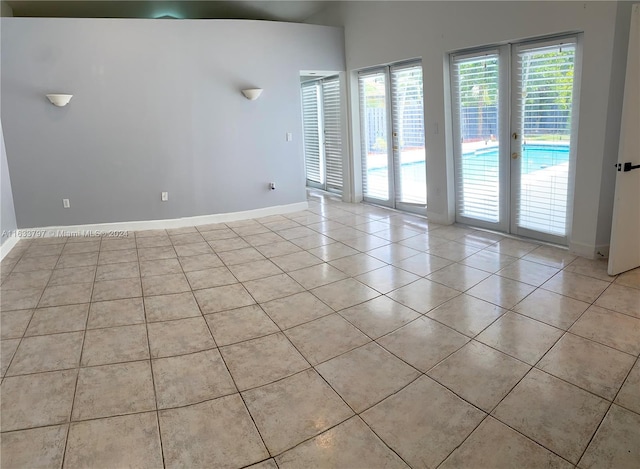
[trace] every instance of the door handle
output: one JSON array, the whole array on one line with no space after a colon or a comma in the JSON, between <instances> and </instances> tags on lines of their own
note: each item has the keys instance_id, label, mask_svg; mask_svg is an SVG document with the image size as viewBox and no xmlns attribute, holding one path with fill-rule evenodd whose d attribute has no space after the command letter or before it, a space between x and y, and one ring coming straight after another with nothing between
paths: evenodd
<instances>
[{"instance_id":1,"label":"door handle","mask_svg":"<svg viewBox=\"0 0 640 469\"><path fill-rule=\"evenodd\" d=\"M616 167L618 171L628 172L635 169L640 169L640 164L636 165L633 165L632 162L626 162L623 164L624 163L619 163L615 164Z\"/></svg>"},{"instance_id":2,"label":"door handle","mask_svg":"<svg viewBox=\"0 0 640 469\"><path fill-rule=\"evenodd\" d=\"M513 152L511 155L511 158L515 160L516 159L517 159L519 155L518 154L517 152Z\"/></svg>"}]
</instances>

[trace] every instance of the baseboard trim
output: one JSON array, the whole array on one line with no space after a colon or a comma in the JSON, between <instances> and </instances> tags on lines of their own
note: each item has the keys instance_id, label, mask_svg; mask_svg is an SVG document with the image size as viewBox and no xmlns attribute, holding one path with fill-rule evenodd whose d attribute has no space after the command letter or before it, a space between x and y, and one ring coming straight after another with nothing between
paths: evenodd
<instances>
[{"instance_id":1,"label":"baseboard trim","mask_svg":"<svg viewBox=\"0 0 640 469\"><path fill-rule=\"evenodd\" d=\"M591 259L601 259L608 258L609 254L609 244L593 245L575 242L571 241L569 244L569 251L573 254L583 257Z\"/></svg>"},{"instance_id":2,"label":"baseboard trim","mask_svg":"<svg viewBox=\"0 0 640 469\"><path fill-rule=\"evenodd\" d=\"M180 228L184 227L229 222L291 213L308 210L308 201L291 204L274 206L238 212L234 212L170 219L90 224L82 225L54 226L23 229L27 232L38 232L38 237L75 236L95 236L111 232L134 231L157 229Z\"/></svg>"},{"instance_id":3,"label":"baseboard trim","mask_svg":"<svg viewBox=\"0 0 640 469\"><path fill-rule=\"evenodd\" d=\"M21 239L17 237L10 237L5 240L5 241L0 247L0 260L4 259L5 256L9 254L9 253L15 246L19 241Z\"/></svg>"},{"instance_id":4,"label":"baseboard trim","mask_svg":"<svg viewBox=\"0 0 640 469\"><path fill-rule=\"evenodd\" d=\"M455 223L455 219L450 219L446 214L444 215L439 213L433 212L427 210L426 216L428 220L437 223L445 225L450 225L454 223Z\"/></svg>"}]
</instances>

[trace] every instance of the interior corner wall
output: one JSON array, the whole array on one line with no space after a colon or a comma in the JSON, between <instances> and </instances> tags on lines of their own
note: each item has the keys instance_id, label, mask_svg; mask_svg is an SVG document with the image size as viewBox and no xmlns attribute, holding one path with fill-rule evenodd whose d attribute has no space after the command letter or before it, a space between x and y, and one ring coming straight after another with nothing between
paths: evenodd
<instances>
[{"instance_id":1,"label":"interior corner wall","mask_svg":"<svg viewBox=\"0 0 640 469\"><path fill-rule=\"evenodd\" d=\"M9 172L1 122L0 123L0 154L1 158L0 165L0 198L0 245L4 244L12 235L12 233L17 227L12 191L11 181Z\"/></svg>"},{"instance_id":2,"label":"interior corner wall","mask_svg":"<svg viewBox=\"0 0 640 469\"><path fill-rule=\"evenodd\" d=\"M619 18L617 2L535 2L488 2L480 1L458 2L390 2L355 1L339 3L306 20L310 23L337 25L345 27L345 46L347 74L359 69L421 57L423 66L427 168L428 214L438 221L453 222L455 201L451 168L453 163L451 143L446 140L452 122L445 117L449 99L444 92L446 81L443 71L443 60L453 51L494 44L499 44L569 32L583 32L583 53L573 217L569 247L583 255L594 255L603 231L612 214L611 183L603 174L605 158L617 150L614 136L619 130L621 103L610 90L624 72L624 65L615 60L616 48L625 42L624 33L616 30L616 25L626 18ZM352 84L349 95L357 95L357 89ZM350 109L351 115L357 115L357 109Z\"/></svg>"},{"instance_id":3,"label":"interior corner wall","mask_svg":"<svg viewBox=\"0 0 640 469\"><path fill-rule=\"evenodd\" d=\"M306 202L299 75L300 70L345 70L343 29L315 25L241 20L189 20L2 18L1 31L1 114L13 186L17 226L22 228L168 219L250 210ZM44 96L49 93L69 93L74 95L67 107L54 107ZM256 102L245 99L241 89L263 87L263 94ZM169 192L169 202L161 202L162 191ZM62 198L70 199L70 209L63 209ZM269 191L269 182L276 182L277 191ZM293 132L293 141L286 141L286 133Z\"/></svg>"}]
</instances>

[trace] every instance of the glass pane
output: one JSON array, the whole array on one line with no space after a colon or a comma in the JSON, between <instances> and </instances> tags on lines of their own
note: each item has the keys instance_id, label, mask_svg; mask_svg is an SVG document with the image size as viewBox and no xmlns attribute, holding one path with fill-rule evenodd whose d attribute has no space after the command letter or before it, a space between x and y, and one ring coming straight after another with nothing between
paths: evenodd
<instances>
[{"instance_id":1,"label":"glass pane","mask_svg":"<svg viewBox=\"0 0 640 469\"><path fill-rule=\"evenodd\" d=\"M457 115L461 147L456 158L457 213L461 216L493 223L500 222L500 194L498 97L499 80L498 73L498 54L485 54L477 57L458 59L454 60L454 90L457 106Z\"/></svg>"},{"instance_id":2,"label":"glass pane","mask_svg":"<svg viewBox=\"0 0 640 469\"><path fill-rule=\"evenodd\" d=\"M361 139L363 174L363 191L365 197L382 200L389 200L388 134L387 127L386 92L386 78L384 72L359 76L360 92Z\"/></svg>"},{"instance_id":3,"label":"glass pane","mask_svg":"<svg viewBox=\"0 0 640 469\"><path fill-rule=\"evenodd\" d=\"M518 57L520 94L519 98L520 130L522 136L520 158L520 184L517 211L517 223L519 227L559 236L566 236L567 203L569 176L569 153L571 141L571 120L575 50L575 44L565 44L526 50L519 53Z\"/></svg>"},{"instance_id":4,"label":"glass pane","mask_svg":"<svg viewBox=\"0 0 640 469\"><path fill-rule=\"evenodd\" d=\"M339 77L328 79L322 81L323 110L324 136L324 153L326 164L326 180L327 188L338 190L342 190L343 181L342 158L342 136L341 119L340 96L340 86Z\"/></svg>"},{"instance_id":5,"label":"glass pane","mask_svg":"<svg viewBox=\"0 0 640 469\"><path fill-rule=\"evenodd\" d=\"M397 178L396 187L396 198L397 202L422 205L426 205L426 175L424 121L422 69L421 65L393 68L391 73L393 102L393 134L395 166Z\"/></svg>"},{"instance_id":6,"label":"glass pane","mask_svg":"<svg viewBox=\"0 0 640 469\"><path fill-rule=\"evenodd\" d=\"M305 165L307 183L322 184L324 181L321 160L321 153L319 133L318 102L318 83L309 83L302 85L303 129Z\"/></svg>"}]
</instances>

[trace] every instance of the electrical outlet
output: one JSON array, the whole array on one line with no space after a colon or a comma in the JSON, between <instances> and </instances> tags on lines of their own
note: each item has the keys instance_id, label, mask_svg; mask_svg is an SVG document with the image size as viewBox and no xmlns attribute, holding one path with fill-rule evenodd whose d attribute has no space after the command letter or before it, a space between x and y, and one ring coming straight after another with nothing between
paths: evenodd
<instances>
[{"instance_id":1,"label":"electrical outlet","mask_svg":"<svg viewBox=\"0 0 640 469\"><path fill-rule=\"evenodd\" d=\"M70 208L70 200L68 199L63 199L63 208Z\"/></svg>"},{"instance_id":2,"label":"electrical outlet","mask_svg":"<svg viewBox=\"0 0 640 469\"><path fill-rule=\"evenodd\" d=\"M168 192L161 192L161 201L168 201Z\"/></svg>"},{"instance_id":3,"label":"electrical outlet","mask_svg":"<svg viewBox=\"0 0 640 469\"><path fill-rule=\"evenodd\" d=\"M291 132L287 132L286 135L286 141L289 142L293 140L293 136Z\"/></svg>"}]
</instances>

